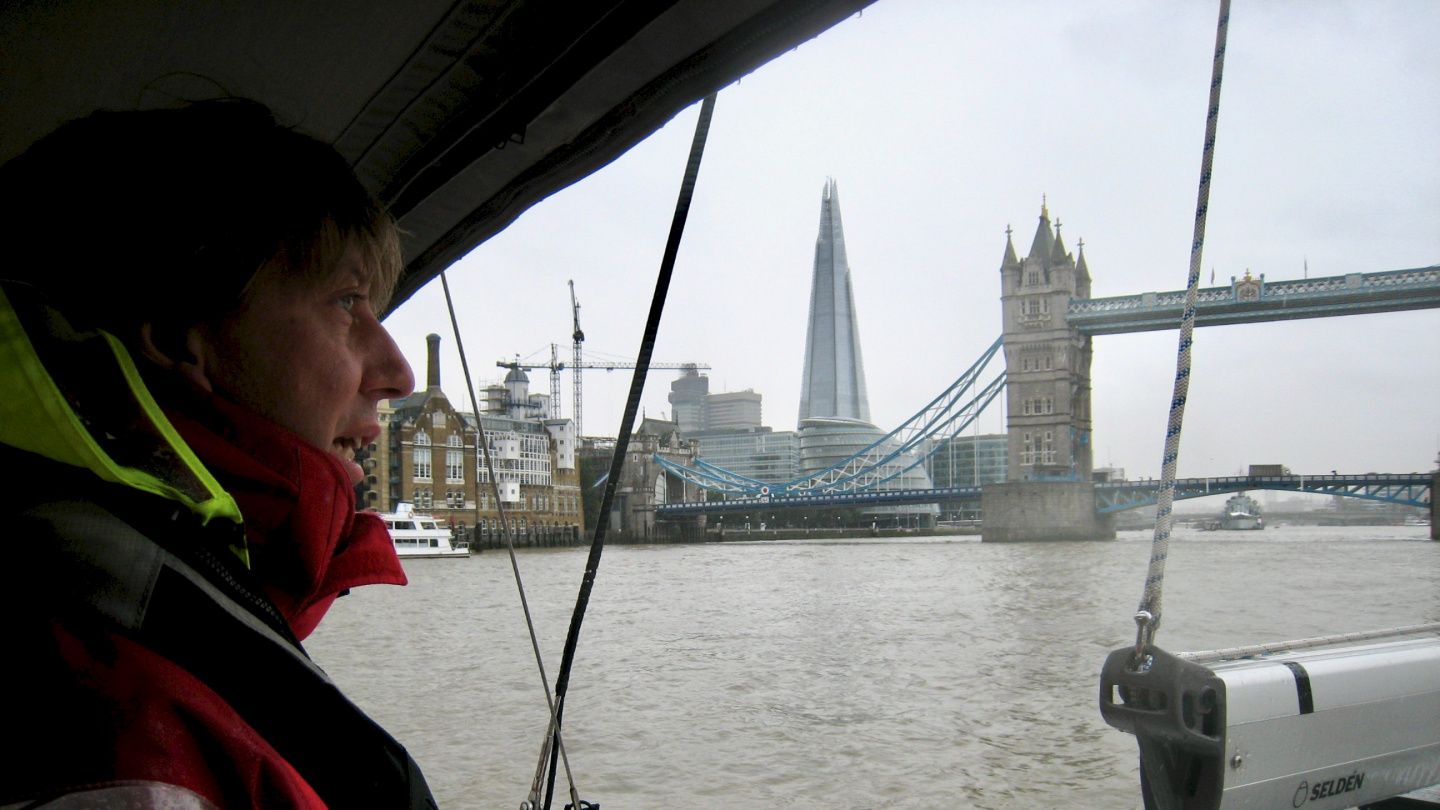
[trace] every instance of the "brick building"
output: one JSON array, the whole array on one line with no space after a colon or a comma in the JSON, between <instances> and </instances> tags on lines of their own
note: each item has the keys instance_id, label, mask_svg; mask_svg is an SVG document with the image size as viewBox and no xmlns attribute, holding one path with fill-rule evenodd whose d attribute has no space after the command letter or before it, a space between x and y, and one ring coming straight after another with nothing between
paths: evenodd
<instances>
[{"instance_id":1,"label":"brick building","mask_svg":"<svg viewBox=\"0 0 1440 810\"><path fill-rule=\"evenodd\" d=\"M502 393L488 391L481 416L456 409L441 389L438 355L440 336L428 335L427 387L403 399L382 403L379 413L383 434L366 449L367 480L362 484L361 505L379 511L395 511L401 501L413 503L418 512L435 515L459 530L479 529L474 534L481 547L503 545L496 491L515 532L516 545L560 545L580 540L583 523L573 421L538 417L546 411L528 391L528 380L523 371L512 371ZM477 450L477 436L483 428L499 487L493 487L482 455Z\"/></svg>"}]
</instances>

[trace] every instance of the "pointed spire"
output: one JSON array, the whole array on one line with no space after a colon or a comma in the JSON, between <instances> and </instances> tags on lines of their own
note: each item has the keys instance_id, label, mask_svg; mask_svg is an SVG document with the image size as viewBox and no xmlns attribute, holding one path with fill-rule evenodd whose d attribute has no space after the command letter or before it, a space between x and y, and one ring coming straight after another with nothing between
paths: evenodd
<instances>
[{"instance_id":1,"label":"pointed spire","mask_svg":"<svg viewBox=\"0 0 1440 810\"><path fill-rule=\"evenodd\" d=\"M1077 279L1081 279L1087 282L1090 280L1087 263L1085 259L1083 247L1084 247L1083 238L1078 241L1078 256L1076 270Z\"/></svg>"},{"instance_id":2,"label":"pointed spire","mask_svg":"<svg viewBox=\"0 0 1440 810\"><path fill-rule=\"evenodd\" d=\"M1042 207L1036 232L1027 258L1033 258L1043 260L1048 259L1052 246L1052 239L1048 207L1042 195Z\"/></svg>"},{"instance_id":3,"label":"pointed spire","mask_svg":"<svg viewBox=\"0 0 1440 810\"><path fill-rule=\"evenodd\" d=\"M1019 261L1013 245L1012 236L1013 230L1009 224L1007 224L1006 232L1007 242L1004 255L1002 261L1002 269L1019 266Z\"/></svg>"},{"instance_id":4,"label":"pointed spire","mask_svg":"<svg viewBox=\"0 0 1440 810\"><path fill-rule=\"evenodd\" d=\"M1055 237L1050 258L1052 263L1059 263L1067 260L1067 254L1061 236L1061 224L1057 217L1055 224Z\"/></svg>"},{"instance_id":5,"label":"pointed spire","mask_svg":"<svg viewBox=\"0 0 1440 810\"><path fill-rule=\"evenodd\" d=\"M822 202L819 232L816 243L799 417L800 421L813 417L843 417L869 422L870 417L856 311L838 200L838 184L828 178Z\"/></svg>"}]
</instances>

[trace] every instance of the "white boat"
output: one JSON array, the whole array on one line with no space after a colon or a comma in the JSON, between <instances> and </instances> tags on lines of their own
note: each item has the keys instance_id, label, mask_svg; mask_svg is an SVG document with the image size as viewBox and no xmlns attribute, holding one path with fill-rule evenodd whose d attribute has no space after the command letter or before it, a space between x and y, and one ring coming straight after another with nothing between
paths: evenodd
<instances>
[{"instance_id":1,"label":"white boat","mask_svg":"<svg viewBox=\"0 0 1440 810\"><path fill-rule=\"evenodd\" d=\"M398 556L402 558L467 557L471 554L466 541L456 539L449 527L431 516L416 514L412 503L400 502L396 513L381 513L381 517L385 522Z\"/></svg>"},{"instance_id":2,"label":"white boat","mask_svg":"<svg viewBox=\"0 0 1440 810\"><path fill-rule=\"evenodd\" d=\"M1202 530L1263 530L1266 525L1258 502L1244 493L1229 498L1226 502L1220 518L1207 521L1201 525Z\"/></svg>"}]
</instances>

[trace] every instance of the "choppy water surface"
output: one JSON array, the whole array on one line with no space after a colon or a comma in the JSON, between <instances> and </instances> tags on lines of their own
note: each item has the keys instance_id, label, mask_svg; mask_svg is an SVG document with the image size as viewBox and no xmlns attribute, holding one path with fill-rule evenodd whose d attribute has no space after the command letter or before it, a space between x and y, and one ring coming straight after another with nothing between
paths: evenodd
<instances>
[{"instance_id":1,"label":"choppy water surface","mask_svg":"<svg viewBox=\"0 0 1440 810\"><path fill-rule=\"evenodd\" d=\"M567 745L582 797L612 810L694 806L833 808L1040 807L1139 808L1134 739L1104 725L1097 708L1098 669L1109 649L1129 644L1148 555L1149 533L1129 531L1110 544L982 544L969 538L866 541L761 542L606 549L586 622L566 713ZM528 790L547 716L507 556L490 551L471 559L408 562L409 587L370 587L340 600L308 644L311 653L355 700L413 751L443 808L516 808ZM1440 548L1423 528L1283 528L1256 533L1178 532L1169 557L1161 646L1174 650L1210 648L1440 620ZM519 559L552 680L584 563L584 549L523 551Z\"/></svg>"}]
</instances>

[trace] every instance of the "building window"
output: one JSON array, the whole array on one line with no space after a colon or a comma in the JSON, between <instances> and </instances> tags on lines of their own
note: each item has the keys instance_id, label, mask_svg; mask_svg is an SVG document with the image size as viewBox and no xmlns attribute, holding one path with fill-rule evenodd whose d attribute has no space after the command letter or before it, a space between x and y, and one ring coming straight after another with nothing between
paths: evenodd
<instances>
[{"instance_id":1,"label":"building window","mask_svg":"<svg viewBox=\"0 0 1440 810\"><path fill-rule=\"evenodd\" d=\"M427 440L423 445L417 441L413 453L413 476L415 481L427 482L431 480L432 474L432 452Z\"/></svg>"},{"instance_id":2,"label":"building window","mask_svg":"<svg viewBox=\"0 0 1440 810\"><path fill-rule=\"evenodd\" d=\"M1023 411L1024 415L1045 415L1054 413L1054 397L1034 397L1023 400Z\"/></svg>"},{"instance_id":3,"label":"building window","mask_svg":"<svg viewBox=\"0 0 1440 810\"><path fill-rule=\"evenodd\" d=\"M1026 315L1035 316L1045 314L1049 312L1048 299L1042 296L1026 298L1022 303L1022 314Z\"/></svg>"},{"instance_id":4,"label":"building window","mask_svg":"<svg viewBox=\"0 0 1440 810\"><path fill-rule=\"evenodd\" d=\"M1036 285L1040 284L1040 272L1037 270L1031 270L1026 273L1026 284L1031 285Z\"/></svg>"},{"instance_id":5,"label":"building window","mask_svg":"<svg viewBox=\"0 0 1440 810\"><path fill-rule=\"evenodd\" d=\"M464 470L463 450L451 449L446 449L446 475L447 483L456 484L461 484L465 483Z\"/></svg>"}]
</instances>

